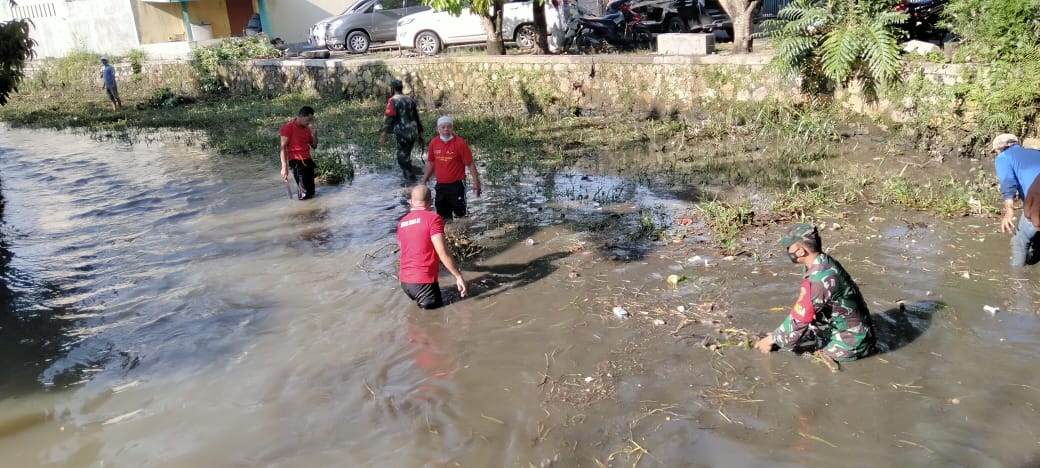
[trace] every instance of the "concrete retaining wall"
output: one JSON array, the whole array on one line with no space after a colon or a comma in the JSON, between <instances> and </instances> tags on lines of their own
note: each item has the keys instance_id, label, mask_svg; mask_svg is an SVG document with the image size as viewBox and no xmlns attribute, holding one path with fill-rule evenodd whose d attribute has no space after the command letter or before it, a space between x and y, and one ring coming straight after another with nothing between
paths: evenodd
<instances>
[{"instance_id":1,"label":"concrete retaining wall","mask_svg":"<svg viewBox=\"0 0 1040 468\"><path fill-rule=\"evenodd\" d=\"M707 102L729 100L759 102L772 100L800 100L797 79L780 76L766 66L772 56L761 54L734 56L609 56L484 56L437 58L398 58L378 60L256 60L251 65L223 69L221 73L226 85L235 92L274 95L290 92L361 98L385 96L388 78L397 77L405 83L406 92L416 97L428 108L481 107L508 113L587 114L623 112L659 116L688 112ZM905 110L903 100L893 102L883 99L875 104L866 104L857 89L839 91L836 97L855 112L884 115L898 119ZM957 66L922 64L921 72L933 82L956 83L964 73Z\"/></svg>"}]
</instances>

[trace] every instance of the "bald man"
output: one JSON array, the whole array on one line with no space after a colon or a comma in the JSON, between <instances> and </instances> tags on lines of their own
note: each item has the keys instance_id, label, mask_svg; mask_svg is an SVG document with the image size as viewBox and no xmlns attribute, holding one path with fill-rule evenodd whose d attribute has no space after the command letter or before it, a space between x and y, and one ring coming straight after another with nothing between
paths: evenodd
<instances>
[{"instance_id":1,"label":"bald man","mask_svg":"<svg viewBox=\"0 0 1040 468\"><path fill-rule=\"evenodd\" d=\"M413 187L411 193L410 212L399 221L397 233L400 247L400 279L402 290L423 309L432 309L441 307L443 303L438 282L439 263L443 263L446 269L454 276L458 290L462 297L466 297L466 285L464 279L447 250L444 238L444 221L439 215L431 211L432 197L429 188L424 185Z\"/></svg>"}]
</instances>

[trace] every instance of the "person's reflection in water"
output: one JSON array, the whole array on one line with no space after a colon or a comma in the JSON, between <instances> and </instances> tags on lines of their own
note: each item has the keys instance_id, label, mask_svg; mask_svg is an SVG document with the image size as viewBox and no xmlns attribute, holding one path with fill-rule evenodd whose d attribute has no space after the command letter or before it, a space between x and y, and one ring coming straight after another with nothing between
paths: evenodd
<instances>
[{"instance_id":1,"label":"person's reflection in water","mask_svg":"<svg viewBox=\"0 0 1040 468\"><path fill-rule=\"evenodd\" d=\"M329 210L325 208L307 207L308 208L296 211L289 215L289 221L290 225L301 229L299 239L309 244L320 247L327 247L333 239L333 232L326 226L325 222L329 217Z\"/></svg>"},{"instance_id":2,"label":"person's reflection in water","mask_svg":"<svg viewBox=\"0 0 1040 468\"><path fill-rule=\"evenodd\" d=\"M409 345L414 352L414 359L415 367L421 371L424 375L412 392L412 397L416 399L429 402L435 399L435 394L439 387L438 383L443 379L449 379L455 375L456 371L450 364L450 360L435 339L430 334L426 328L414 323L409 323L407 329L407 337Z\"/></svg>"}]
</instances>

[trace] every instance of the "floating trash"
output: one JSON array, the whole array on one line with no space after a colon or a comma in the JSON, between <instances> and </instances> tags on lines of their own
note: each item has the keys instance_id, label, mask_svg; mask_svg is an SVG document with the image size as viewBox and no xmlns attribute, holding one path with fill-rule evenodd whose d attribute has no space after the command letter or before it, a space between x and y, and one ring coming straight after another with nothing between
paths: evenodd
<instances>
[{"instance_id":1,"label":"floating trash","mask_svg":"<svg viewBox=\"0 0 1040 468\"><path fill-rule=\"evenodd\" d=\"M626 319L630 317L630 315L628 311L621 307L617 306L612 309L612 311L616 317L623 319Z\"/></svg>"},{"instance_id":2,"label":"floating trash","mask_svg":"<svg viewBox=\"0 0 1040 468\"><path fill-rule=\"evenodd\" d=\"M994 315L1000 311L1000 308L998 307L988 305L984 305L983 309L991 315Z\"/></svg>"}]
</instances>

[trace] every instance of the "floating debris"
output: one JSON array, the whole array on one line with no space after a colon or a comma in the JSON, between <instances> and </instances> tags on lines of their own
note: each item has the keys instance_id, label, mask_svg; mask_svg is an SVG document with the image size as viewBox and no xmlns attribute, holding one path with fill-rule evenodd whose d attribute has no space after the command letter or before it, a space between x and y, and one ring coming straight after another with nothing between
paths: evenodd
<instances>
[{"instance_id":1,"label":"floating debris","mask_svg":"<svg viewBox=\"0 0 1040 468\"><path fill-rule=\"evenodd\" d=\"M1000 308L998 307L988 305L984 305L983 309L991 315L994 315L1000 311Z\"/></svg>"},{"instance_id":2,"label":"floating debris","mask_svg":"<svg viewBox=\"0 0 1040 468\"><path fill-rule=\"evenodd\" d=\"M617 306L612 309L612 313L616 316L621 319L626 319L630 317L631 316L628 311L621 307Z\"/></svg>"}]
</instances>

